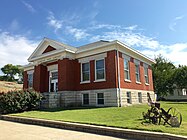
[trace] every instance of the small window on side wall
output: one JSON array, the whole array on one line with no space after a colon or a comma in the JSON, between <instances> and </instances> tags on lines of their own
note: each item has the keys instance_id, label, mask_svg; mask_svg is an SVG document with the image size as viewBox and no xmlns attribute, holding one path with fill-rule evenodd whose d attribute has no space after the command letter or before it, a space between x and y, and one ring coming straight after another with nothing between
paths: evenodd
<instances>
[{"instance_id":1,"label":"small window on side wall","mask_svg":"<svg viewBox=\"0 0 187 140\"><path fill-rule=\"evenodd\" d=\"M126 97L127 95L127 103L131 104L131 92L127 92Z\"/></svg>"},{"instance_id":2,"label":"small window on side wall","mask_svg":"<svg viewBox=\"0 0 187 140\"><path fill-rule=\"evenodd\" d=\"M140 92L138 92L138 99L139 103L142 103L142 93Z\"/></svg>"},{"instance_id":3,"label":"small window on side wall","mask_svg":"<svg viewBox=\"0 0 187 140\"><path fill-rule=\"evenodd\" d=\"M126 80L130 80L130 71L129 64L129 60L125 59L124 60L124 75Z\"/></svg>"},{"instance_id":4,"label":"small window on side wall","mask_svg":"<svg viewBox=\"0 0 187 140\"><path fill-rule=\"evenodd\" d=\"M100 105L104 105L104 93L97 93L97 104Z\"/></svg>"},{"instance_id":5,"label":"small window on side wall","mask_svg":"<svg viewBox=\"0 0 187 140\"><path fill-rule=\"evenodd\" d=\"M89 94L87 93L82 94L83 97L81 98L83 99L82 102L83 105L89 105Z\"/></svg>"}]
</instances>

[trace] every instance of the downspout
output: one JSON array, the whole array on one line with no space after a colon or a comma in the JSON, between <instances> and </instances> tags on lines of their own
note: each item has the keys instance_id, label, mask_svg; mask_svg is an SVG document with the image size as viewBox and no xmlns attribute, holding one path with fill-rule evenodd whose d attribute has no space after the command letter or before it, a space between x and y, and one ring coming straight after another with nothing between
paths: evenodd
<instances>
[{"instance_id":1,"label":"downspout","mask_svg":"<svg viewBox=\"0 0 187 140\"><path fill-rule=\"evenodd\" d=\"M116 50L116 54L117 52L116 57L117 55L117 61L116 59L117 63L118 77L118 89L119 95L118 93L119 97L119 107L123 106L121 104L121 96L120 83L120 75L119 62L119 52L117 48Z\"/></svg>"}]
</instances>

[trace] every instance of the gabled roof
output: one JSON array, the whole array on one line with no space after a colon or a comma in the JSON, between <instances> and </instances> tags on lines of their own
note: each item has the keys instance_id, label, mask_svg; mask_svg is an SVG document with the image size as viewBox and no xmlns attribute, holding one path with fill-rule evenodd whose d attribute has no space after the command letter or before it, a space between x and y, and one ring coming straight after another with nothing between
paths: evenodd
<instances>
[{"instance_id":1,"label":"gabled roof","mask_svg":"<svg viewBox=\"0 0 187 140\"><path fill-rule=\"evenodd\" d=\"M54 54L65 51L68 51L74 53L77 51L77 48L61 43L48 38L44 38L40 43L35 50L28 59L29 62L33 62L32 61L37 59L39 57L46 56L53 53ZM46 47L50 46L54 48L55 49L51 51L46 53L42 53L48 48Z\"/></svg>"}]
</instances>

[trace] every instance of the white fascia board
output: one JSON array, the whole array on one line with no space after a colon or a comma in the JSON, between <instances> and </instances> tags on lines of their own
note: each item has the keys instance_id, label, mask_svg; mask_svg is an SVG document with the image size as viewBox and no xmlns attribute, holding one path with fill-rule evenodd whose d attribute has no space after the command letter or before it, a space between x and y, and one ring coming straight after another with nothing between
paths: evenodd
<instances>
[{"instance_id":1,"label":"white fascia board","mask_svg":"<svg viewBox=\"0 0 187 140\"><path fill-rule=\"evenodd\" d=\"M135 50L129 47L123 43L119 41L116 40L116 44L117 43L122 46L126 49L130 51L131 52L132 52L138 56L140 56L140 57L145 59L143 60L147 60L147 63L148 61L150 65L151 64L157 63L155 61L144 55L138 51ZM132 55L131 54L131 56L132 56ZM133 54L133 56L134 56L134 55Z\"/></svg>"},{"instance_id":2,"label":"white fascia board","mask_svg":"<svg viewBox=\"0 0 187 140\"><path fill-rule=\"evenodd\" d=\"M24 65L23 67L24 71L27 71L35 69L34 68L34 64L27 64L29 65Z\"/></svg>"}]
</instances>

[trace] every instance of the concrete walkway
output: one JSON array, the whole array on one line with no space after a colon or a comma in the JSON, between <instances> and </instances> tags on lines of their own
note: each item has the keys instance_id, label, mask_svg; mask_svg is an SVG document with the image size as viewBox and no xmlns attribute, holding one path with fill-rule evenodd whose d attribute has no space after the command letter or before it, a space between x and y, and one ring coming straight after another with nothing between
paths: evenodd
<instances>
[{"instance_id":1,"label":"concrete walkway","mask_svg":"<svg viewBox=\"0 0 187 140\"><path fill-rule=\"evenodd\" d=\"M81 132L75 131L66 130L40 126L24 124L0 120L0 140L122 140L122 139L106 136L99 135Z\"/></svg>"}]
</instances>

